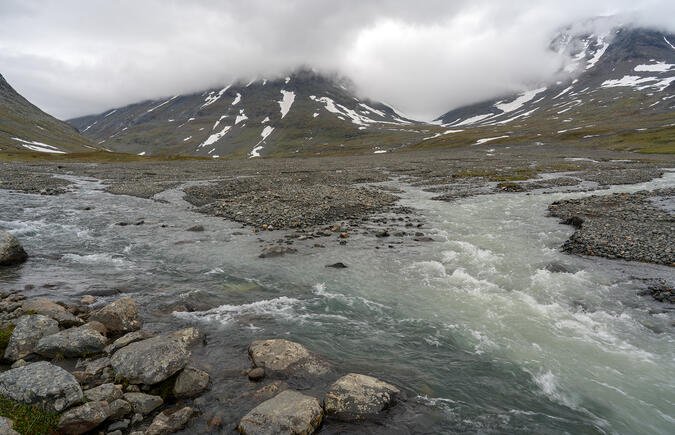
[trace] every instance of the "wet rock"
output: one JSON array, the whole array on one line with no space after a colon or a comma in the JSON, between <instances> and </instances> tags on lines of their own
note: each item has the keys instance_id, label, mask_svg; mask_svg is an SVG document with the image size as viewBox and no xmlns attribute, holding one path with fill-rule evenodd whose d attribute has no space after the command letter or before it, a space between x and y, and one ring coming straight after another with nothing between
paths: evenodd
<instances>
[{"instance_id":1,"label":"wet rock","mask_svg":"<svg viewBox=\"0 0 675 435\"><path fill-rule=\"evenodd\" d=\"M347 268L348 266L341 262L337 262L337 263L330 264L325 266L325 267L330 268L335 268L340 269Z\"/></svg>"},{"instance_id":2,"label":"wet rock","mask_svg":"<svg viewBox=\"0 0 675 435\"><path fill-rule=\"evenodd\" d=\"M182 342L176 339L167 337L155 337L133 343L115 352L111 359L111 364L115 374L132 383L151 385L158 383L168 378L186 366L190 357L190 353Z\"/></svg>"},{"instance_id":3,"label":"wet rock","mask_svg":"<svg viewBox=\"0 0 675 435\"><path fill-rule=\"evenodd\" d=\"M176 398L184 398L196 396L205 391L209 384L210 376L204 371L193 367L187 366L178 375L175 382L173 391Z\"/></svg>"},{"instance_id":4,"label":"wet rock","mask_svg":"<svg viewBox=\"0 0 675 435\"><path fill-rule=\"evenodd\" d=\"M249 370L248 376L249 380L256 382L257 382L261 380L265 377L265 373L264 368L258 367L259 368L255 368L250 371Z\"/></svg>"},{"instance_id":5,"label":"wet rock","mask_svg":"<svg viewBox=\"0 0 675 435\"><path fill-rule=\"evenodd\" d=\"M324 402L327 414L341 419L352 420L364 419L369 416L377 414L389 406L400 392L396 387L372 377L360 374L350 373L332 384L325 396Z\"/></svg>"},{"instance_id":6,"label":"wet rock","mask_svg":"<svg viewBox=\"0 0 675 435\"><path fill-rule=\"evenodd\" d=\"M126 346L134 342L154 337L154 334L143 330L138 330L126 334L119 338L109 345L104 348L104 351L108 354L112 354L117 350Z\"/></svg>"},{"instance_id":7,"label":"wet rock","mask_svg":"<svg viewBox=\"0 0 675 435\"><path fill-rule=\"evenodd\" d=\"M144 435L163 435L173 433L183 429L187 424L191 418L197 414L197 410L189 407L185 407L175 411L164 411L156 416L151 424L146 431Z\"/></svg>"},{"instance_id":8,"label":"wet rock","mask_svg":"<svg viewBox=\"0 0 675 435\"><path fill-rule=\"evenodd\" d=\"M83 394L80 386L74 377L65 370L46 361L42 361L4 372L0 376L0 395L18 402L34 405L52 412L59 412L82 400Z\"/></svg>"},{"instance_id":9,"label":"wet rock","mask_svg":"<svg viewBox=\"0 0 675 435\"><path fill-rule=\"evenodd\" d=\"M37 313L51 318L57 321L61 327L68 328L74 326L79 326L84 323L82 320L66 310L63 306L57 304L46 299L38 298L33 299L27 299L22 302L21 310L22 309L24 313Z\"/></svg>"},{"instance_id":10,"label":"wet rock","mask_svg":"<svg viewBox=\"0 0 675 435\"><path fill-rule=\"evenodd\" d=\"M330 364L318 355L311 352L306 348L298 343L283 339L272 339L255 341L249 346L249 353L255 367L262 367L268 372L285 375L316 376L322 375L328 373L331 369Z\"/></svg>"},{"instance_id":11,"label":"wet rock","mask_svg":"<svg viewBox=\"0 0 675 435\"><path fill-rule=\"evenodd\" d=\"M246 435L298 434L312 434L319 426L323 418L323 410L319 402L316 398L304 395L296 391L286 390L259 405L242 418L238 427L239 432Z\"/></svg>"},{"instance_id":12,"label":"wet rock","mask_svg":"<svg viewBox=\"0 0 675 435\"><path fill-rule=\"evenodd\" d=\"M195 232L201 232L205 231L205 229L203 225L194 225L194 226L187 228L186 231Z\"/></svg>"},{"instance_id":13,"label":"wet rock","mask_svg":"<svg viewBox=\"0 0 675 435\"><path fill-rule=\"evenodd\" d=\"M282 256L288 253L295 253L298 251L294 248L285 246L273 246L271 247L266 247L263 251L259 256L259 258L266 258L277 257Z\"/></svg>"},{"instance_id":14,"label":"wet rock","mask_svg":"<svg viewBox=\"0 0 675 435\"><path fill-rule=\"evenodd\" d=\"M88 390L84 390L84 397L89 401L101 401L112 402L123 397L122 386L111 383L106 383Z\"/></svg>"},{"instance_id":15,"label":"wet rock","mask_svg":"<svg viewBox=\"0 0 675 435\"><path fill-rule=\"evenodd\" d=\"M188 348L193 346L197 344L204 344L205 340L205 335L202 331L197 328L193 327L189 327L175 332L170 334L168 337L178 339Z\"/></svg>"},{"instance_id":16,"label":"wet rock","mask_svg":"<svg viewBox=\"0 0 675 435\"><path fill-rule=\"evenodd\" d=\"M96 300L93 296L84 296L80 299L80 303L84 305L89 305L93 304Z\"/></svg>"},{"instance_id":17,"label":"wet rock","mask_svg":"<svg viewBox=\"0 0 675 435\"><path fill-rule=\"evenodd\" d=\"M109 420L114 421L124 417L124 416L129 415L132 411L131 404L127 401L122 399L118 399L110 402L110 415Z\"/></svg>"},{"instance_id":18,"label":"wet rock","mask_svg":"<svg viewBox=\"0 0 675 435\"><path fill-rule=\"evenodd\" d=\"M131 404L132 409L135 413L139 413L145 415L151 412L161 406L164 402L160 396L156 396L143 393L124 393L124 399Z\"/></svg>"},{"instance_id":19,"label":"wet rock","mask_svg":"<svg viewBox=\"0 0 675 435\"><path fill-rule=\"evenodd\" d=\"M105 346L107 339L97 331L85 325L80 327L67 329L57 333L41 338L35 348L35 353L45 357L53 358L57 356L62 356L72 358L90 354L96 354L101 352Z\"/></svg>"},{"instance_id":20,"label":"wet rock","mask_svg":"<svg viewBox=\"0 0 675 435\"><path fill-rule=\"evenodd\" d=\"M13 430L14 422L14 421L8 418L4 417L0 417L0 435L19 435L19 433Z\"/></svg>"},{"instance_id":21,"label":"wet rock","mask_svg":"<svg viewBox=\"0 0 675 435\"><path fill-rule=\"evenodd\" d=\"M22 246L20 244L18 240L11 234L4 231L0 230L0 266L12 265L24 262L28 257Z\"/></svg>"},{"instance_id":22,"label":"wet rock","mask_svg":"<svg viewBox=\"0 0 675 435\"><path fill-rule=\"evenodd\" d=\"M110 409L108 403L103 400L98 402L90 402L67 411L61 417L58 424L59 433L77 435L85 433L97 427L110 416Z\"/></svg>"},{"instance_id":23,"label":"wet rock","mask_svg":"<svg viewBox=\"0 0 675 435\"><path fill-rule=\"evenodd\" d=\"M433 238L426 236L422 236L424 237L416 237L412 240L419 242L433 242L434 240Z\"/></svg>"},{"instance_id":24,"label":"wet rock","mask_svg":"<svg viewBox=\"0 0 675 435\"><path fill-rule=\"evenodd\" d=\"M135 301L129 297L124 297L94 312L89 318L90 321L97 321L105 325L109 332L113 334L122 334L140 329L142 322L139 316Z\"/></svg>"},{"instance_id":25,"label":"wet rock","mask_svg":"<svg viewBox=\"0 0 675 435\"><path fill-rule=\"evenodd\" d=\"M4 358L11 361L15 361L30 355L34 350L39 340L45 336L51 335L59 332L58 322L46 316L38 315L28 315L20 317L16 322L15 327L4 354Z\"/></svg>"},{"instance_id":26,"label":"wet rock","mask_svg":"<svg viewBox=\"0 0 675 435\"><path fill-rule=\"evenodd\" d=\"M387 230L380 230L376 232L375 236L379 238L383 238L391 236Z\"/></svg>"}]
</instances>

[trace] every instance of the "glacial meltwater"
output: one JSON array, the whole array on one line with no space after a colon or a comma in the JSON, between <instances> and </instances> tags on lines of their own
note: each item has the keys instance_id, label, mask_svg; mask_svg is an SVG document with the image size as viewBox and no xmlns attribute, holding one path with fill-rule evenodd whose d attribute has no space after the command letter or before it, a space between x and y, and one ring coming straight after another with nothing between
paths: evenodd
<instances>
[{"instance_id":1,"label":"glacial meltwater","mask_svg":"<svg viewBox=\"0 0 675 435\"><path fill-rule=\"evenodd\" d=\"M0 190L0 227L17 236L31 256L27 263L0 271L0 288L22 290L23 294L73 302L85 295L95 295L98 306L129 293L140 305L147 330L164 331L195 324L207 332L208 344L193 355L212 374L212 389L200 399L201 412L223 416L222 433L230 433L236 422L252 406L236 400L249 382L239 371L250 366L245 349L255 339L282 337L301 343L335 363L340 371L370 374L402 388L404 398L385 418L360 426L367 433L583 433L672 434L675 423L675 312L650 298L637 295L638 277L649 274L673 279L673 268L566 255L557 250L574 230L546 215L548 204L559 199L592 193L509 193L471 197L448 203L431 200L433 195L399 182L388 184L403 190L401 204L414 208L433 242L416 242L409 238L376 238L371 234L353 234L343 247L334 238L319 240L326 248L313 248L315 241L295 242L298 253L276 258L258 259L262 244L282 238L283 232L256 234L238 224L191 211L178 190L167 191L150 200L106 193L97 180L74 178L75 184L66 194L55 196L29 195ZM630 191L675 186L675 172L641 185L614 187L608 191ZM350 432L355 426L324 425L322 433ZM349 265L345 270L324 267L336 261ZM197 223L206 227L204 232L184 231ZM171 313L181 305L189 309Z\"/></svg>"}]
</instances>

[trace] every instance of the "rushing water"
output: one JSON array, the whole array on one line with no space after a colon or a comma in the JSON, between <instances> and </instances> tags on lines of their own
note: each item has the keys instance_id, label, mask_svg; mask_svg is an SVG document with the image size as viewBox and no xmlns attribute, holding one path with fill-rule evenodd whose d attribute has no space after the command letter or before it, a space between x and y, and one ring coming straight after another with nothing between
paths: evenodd
<instances>
[{"instance_id":1,"label":"rushing water","mask_svg":"<svg viewBox=\"0 0 675 435\"><path fill-rule=\"evenodd\" d=\"M650 299L636 295L637 282L632 276L646 273L673 278L672 268L622 265L618 262L564 255L557 249L573 230L546 216L546 206L557 199L585 194L502 194L474 197L450 203L431 201L431 195L400 183L403 204L417 209L435 243L395 242L355 233L345 247L325 238L325 250L297 242L298 254L272 259L257 259L263 236L266 241L278 239L280 234L255 235L233 223L189 211L176 190L159 195L164 202L106 194L96 180L75 179L76 188L56 198L0 191L0 227L18 236L32 257L25 265L0 271L0 287L25 288L25 294L75 301L85 294L98 295L100 304L130 292L140 304L149 329L161 330L194 323L207 331L209 344L199 355L215 381L206 406L214 414L227 407L227 391L235 386L236 372L247 365L245 346L256 338L284 337L300 342L336 363L340 370L372 374L403 387L407 398L401 410L392 409L391 422L381 421L366 431L388 433L671 433L675 423L675 347L673 337L675 315ZM675 185L675 173L667 173L664 178L640 185L616 187L612 191L631 191ZM182 304L201 310L170 315L166 307ZM244 409L225 409L225 421L242 416ZM184 231L198 222L207 228L202 234ZM339 260L350 268L339 270L324 267ZM569 272L549 272L546 265L563 265ZM323 431L355 430L328 424ZM119 226L115 223L142 221L143 225Z\"/></svg>"}]
</instances>

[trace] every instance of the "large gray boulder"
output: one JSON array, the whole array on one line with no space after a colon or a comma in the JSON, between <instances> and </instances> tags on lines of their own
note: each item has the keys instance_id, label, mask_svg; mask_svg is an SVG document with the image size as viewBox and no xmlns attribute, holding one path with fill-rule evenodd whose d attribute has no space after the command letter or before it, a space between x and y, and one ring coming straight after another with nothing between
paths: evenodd
<instances>
[{"instance_id":1,"label":"large gray boulder","mask_svg":"<svg viewBox=\"0 0 675 435\"><path fill-rule=\"evenodd\" d=\"M74 377L65 370L46 361L42 361L6 371L0 375L0 396L14 400L18 402L34 405L51 412L60 412L83 399L83 394L80 386Z\"/></svg>"},{"instance_id":2,"label":"large gray boulder","mask_svg":"<svg viewBox=\"0 0 675 435\"><path fill-rule=\"evenodd\" d=\"M32 353L40 339L46 336L54 334L59 332L58 322L51 318L37 314L22 316L16 321L15 327L4 354L4 358L11 361L15 361L24 358Z\"/></svg>"},{"instance_id":3,"label":"large gray boulder","mask_svg":"<svg viewBox=\"0 0 675 435\"><path fill-rule=\"evenodd\" d=\"M110 408L108 403L104 401L90 402L75 408L69 410L62 415L59 421L58 426L59 433L71 435L79 435L90 431L98 426L110 416Z\"/></svg>"},{"instance_id":4,"label":"large gray boulder","mask_svg":"<svg viewBox=\"0 0 675 435\"><path fill-rule=\"evenodd\" d=\"M31 299L23 300L21 308L23 312L38 313L56 320L60 326L65 327L79 326L84 323L81 319L75 316L64 308L64 307L46 299L40 298Z\"/></svg>"},{"instance_id":5,"label":"large gray boulder","mask_svg":"<svg viewBox=\"0 0 675 435\"><path fill-rule=\"evenodd\" d=\"M124 297L107 305L91 314L89 321L97 321L105 325L109 332L113 334L123 334L141 329L142 322L139 316L135 301L129 297Z\"/></svg>"},{"instance_id":6,"label":"large gray boulder","mask_svg":"<svg viewBox=\"0 0 675 435\"><path fill-rule=\"evenodd\" d=\"M113 372L110 366L110 358L105 357L94 360L80 360L76 366L79 370L73 371L72 373L81 384L93 387L108 382L114 378Z\"/></svg>"},{"instance_id":7,"label":"large gray boulder","mask_svg":"<svg viewBox=\"0 0 675 435\"><path fill-rule=\"evenodd\" d=\"M347 420L359 420L377 414L392 404L396 397L400 392L396 387L372 377L359 374L351 373L337 380L329 389L325 395L324 402L326 413L337 418Z\"/></svg>"},{"instance_id":8,"label":"large gray boulder","mask_svg":"<svg viewBox=\"0 0 675 435\"><path fill-rule=\"evenodd\" d=\"M106 337L96 330L86 325L80 327L67 329L40 339L35 348L35 353L47 357L53 358L59 355L65 357L72 358L101 353L107 341Z\"/></svg>"},{"instance_id":9,"label":"large gray boulder","mask_svg":"<svg viewBox=\"0 0 675 435\"><path fill-rule=\"evenodd\" d=\"M115 351L132 343L138 341L154 337L155 334L142 330L130 332L115 340L114 342L107 346L104 350L107 354L111 354L115 352Z\"/></svg>"},{"instance_id":10,"label":"large gray boulder","mask_svg":"<svg viewBox=\"0 0 675 435\"><path fill-rule=\"evenodd\" d=\"M322 357L309 351L307 348L298 343L283 339L273 339L254 341L249 347L249 353L255 367L261 367L265 369L266 373L279 374L287 376L318 376L326 374L331 371L331 365Z\"/></svg>"},{"instance_id":11,"label":"large gray boulder","mask_svg":"<svg viewBox=\"0 0 675 435\"><path fill-rule=\"evenodd\" d=\"M197 410L189 407L185 407L174 412L164 411L156 416L151 424L146 431L144 435L164 435L176 432L184 428L192 417L197 414Z\"/></svg>"},{"instance_id":12,"label":"large gray boulder","mask_svg":"<svg viewBox=\"0 0 675 435\"><path fill-rule=\"evenodd\" d=\"M193 367L187 366L178 375L175 382L173 391L175 398L184 398L193 397L203 392L208 386L210 378L209 373Z\"/></svg>"},{"instance_id":13,"label":"large gray boulder","mask_svg":"<svg viewBox=\"0 0 675 435\"><path fill-rule=\"evenodd\" d=\"M132 343L116 352L111 358L111 365L116 375L134 384L141 384L152 385L163 381L185 367L189 361L190 353L181 341L173 338L160 336Z\"/></svg>"},{"instance_id":14,"label":"large gray boulder","mask_svg":"<svg viewBox=\"0 0 675 435\"><path fill-rule=\"evenodd\" d=\"M16 238L11 234L4 231L0 230L0 266L12 265L24 262L28 256Z\"/></svg>"},{"instance_id":15,"label":"large gray boulder","mask_svg":"<svg viewBox=\"0 0 675 435\"><path fill-rule=\"evenodd\" d=\"M319 426L323 418L323 410L318 399L300 393L292 390L286 390L259 405L242 418L237 428L241 434L252 435L295 434L312 434Z\"/></svg>"},{"instance_id":16,"label":"large gray boulder","mask_svg":"<svg viewBox=\"0 0 675 435\"><path fill-rule=\"evenodd\" d=\"M122 386L111 383L107 383L84 391L85 398L89 401L105 401L109 403L114 401L123 397Z\"/></svg>"}]
</instances>

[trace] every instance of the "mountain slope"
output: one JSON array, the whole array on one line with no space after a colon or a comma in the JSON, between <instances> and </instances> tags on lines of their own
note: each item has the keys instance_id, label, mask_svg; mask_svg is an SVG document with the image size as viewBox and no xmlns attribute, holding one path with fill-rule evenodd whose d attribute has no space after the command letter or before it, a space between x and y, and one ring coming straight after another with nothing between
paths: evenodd
<instances>
[{"instance_id":1,"label":"mountain slope","mask_svg":"<svg viewBox=\"0 0 675 435\"><path fill-rule=\"evenodd\" d=\"M418 125L386 105L358 99L350 91L347 83L339 79L326 77L308 70L302 70L288 77L272 80L259 79L246 83L235 83L220 89L211 89L203 92L144 102L108 111L98 115L68 120L72 124L101 147L109 150L147 155L154 154L185 154L216 157L229 155L254 157L268 155L310 154L362 150L377 151L380 146L403 146L418 142L420 133L413 126Z\"/></svg>"},{"instance_id":2,"label":"mountain slope","mask_svg":"<svg viewBox=\"0 0 675 435\"><path fill-rule=\"evenodd\" d=\"M33 151L53 153L84 152L93 150L92 142L79 134L72 126L45 113L31 103L14 90L0 74L0 151Z\"/></svg>"}]
</instances>

